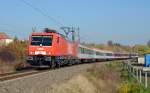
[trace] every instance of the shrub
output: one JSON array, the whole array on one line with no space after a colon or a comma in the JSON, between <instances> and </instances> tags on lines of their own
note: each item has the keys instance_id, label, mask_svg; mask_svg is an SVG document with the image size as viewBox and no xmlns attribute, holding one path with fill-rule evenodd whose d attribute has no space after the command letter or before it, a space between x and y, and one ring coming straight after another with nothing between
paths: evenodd
<instances>
[{"instance_id":1,"label":"shrub","mask_svg":"<svg viewBox=\"0 0 150 93\"><path fill-rule=\"evenodd\" d=\"M16 60L24 60L26 52L27 44L28 42L27 41L23 42L19 41L16 41L12 43L5 47L10 50L14 53L16 58L18 59Z\"/></svg>"},{"instance_id":2,"label":"shrub","mask_svg":"<svg viewBox=\"0 0 150 93\"><path fill-rule=\"evenodd\" d=\"M5 46L1 47L0 52L0 65L1 63L0 68L0 73L6 73L14 71L19 68L25 67L27 65L25 61L24 62L26 52L27 44L27 42L13 41L15 42L11 43L7 46Z\"/></svg>"},{"instance_id":3,"label":"shrub","mask_svg":"<svg viewBox=\"0 0 150 93\"><path fill-rule=\"evenodd\" d=\"M0 51L0 60L3 62L12 62L16 60L16 58L13 52L9 49L5 48L1 48Z\"/></svg>"}]
</instances>

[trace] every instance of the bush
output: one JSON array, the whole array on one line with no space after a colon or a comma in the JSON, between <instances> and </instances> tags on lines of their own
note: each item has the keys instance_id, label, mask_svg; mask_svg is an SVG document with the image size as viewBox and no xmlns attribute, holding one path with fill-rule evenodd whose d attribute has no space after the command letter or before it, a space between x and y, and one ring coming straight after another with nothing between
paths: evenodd
<instances>
[{"instance_id":1,"label":"bush","mask_svg":"<svg viewBox=\"0 0 150 93\"><path fill-rule=\"evenodd\" d=\"M146 89L142 86L140 85L135 81L133 82L126 82L122 83L118 91L118 93L150 93L150 91Z\"/></svg>"},{"instance_id":2,"label":"bush","mask_svg":"<svg viewBox=\"0 0 150 93\"><path fill-rule=\"evenodd\" d=\"M1 48L0 53L0 60L3 62L12 62L16 60L15 54L10 50L6 48Z\"/></svg>"},{"instance_id":3,"label":"bush","mask_svg":"<svg viewBox=\"0 0 150 93\"><path fill-rule=\"evenodd\" d=\"M27 41L23 42L19 41L16 41L12 43L5 47L10 50L14 53L16 58L18 59L16 60L24 60L26 54L26 50L28 42Z\"/></svg>"},{"instance_id":4,"label":"bush","mask_svg":"<svg viewBox=\"0 0 150 93\"><path fill-rule=\"evenodd\" d=\"M0 52L0 65L1 63L0 68L0 73L5 73L12 72L19 68L24 67L27 65L24 59L25 59L26 53L27 44L28 42L13 41L15 42L11 43L7 46L5 46L1 47Z\"/></svg>"}]
</instances>

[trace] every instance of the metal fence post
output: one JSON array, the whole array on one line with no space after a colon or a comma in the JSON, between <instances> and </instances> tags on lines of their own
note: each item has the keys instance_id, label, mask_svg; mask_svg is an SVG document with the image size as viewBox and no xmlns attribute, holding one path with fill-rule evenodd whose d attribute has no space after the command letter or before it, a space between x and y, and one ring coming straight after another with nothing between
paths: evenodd
<instances>
[{"instance_id":1,"label":"metal fence post","mask_svg":"<svg viewBox=\"0 0 150 93\"><path fill-rule=\"evenodd\" d=\"M129 70L128 64L126 64L127 69Z\"/></svg>"},{"instance_id":2,"label":"metal fence post","mask_svg":"<svg viewBox=\"0 0 150 93\"><path fill-rule=\"evenodd\" d=\"M129 64L130 72L131 74L132 72L132 68Z\"/></svg>"},{"instance_id":3,"label":"metal fence post","mask_svg":"<svg viewBox=\"0 0 150 93\"><path fill-rule=\"evenodd\" d=\"M130 75L131 72L131 68L128 64L128 69Z\"/></svg>"},{"instance_id":4,"label":"metal fence post","mask_svg":"<svg viewBox=\"0 0 150 93\"><path fill-rule=\"evenodd\" d=\"M140 83L142 83L142 82L141 78L142 80L141 75L141 69L139 75L140 73L140 78L139 76L140 80Z\"/></svg>"},{"instance_id":5,"label":"metal fence post","mask_svg":"<svg viewBox=\"0 0 150 93\"><path fill-rule=\"evenodd\" d=\"M137 78L138 81L138 67L136 72Z\"/></svg>"},{"instance_id":6,"label":"metal fence post","mask_svg":"<svg viewBox=\"0 0 150 93\"><path fill-rule=\"evenodd\" d=\"M134 72L135 73L134 67L132 68L133 70L132 74L135 79L134 74L135 76Z\"/></svg>"},{"instance_id":7,"label":"metal fence post","mask_svg":"<svg viewBox=\"0 0 150 93\"><path fill-rule=\"evenodd\" d=\"M123 65L123 69L126 69L126 65L124 61Z\"/></svg>"},{"instance_id":8,"label":"metal fence post","mask_svg":"<svg viewBox=\"0 0 150 93\"><path fill-rule=\"evenodd\" d=\"M127 69L129 72L129 67L126 63Z\"/></svg>"},{"instance_id":9,"label":"metal fence post","mask_svg":"<svg viewBox=\"0 0 150 93\"><path fill-rule=\"evenodd\" d=\"M145 72L145 88L147 88L147 72Z\"/></svg>"}]
</instances>

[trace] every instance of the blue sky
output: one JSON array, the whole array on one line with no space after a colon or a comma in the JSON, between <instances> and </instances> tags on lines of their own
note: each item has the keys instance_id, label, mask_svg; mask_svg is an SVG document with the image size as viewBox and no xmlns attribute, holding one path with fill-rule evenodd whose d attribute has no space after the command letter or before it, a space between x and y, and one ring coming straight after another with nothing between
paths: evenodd
<instances>
[{"instance_id":1,"label":"blue sky","mask_svg":"<svg viewBox=\"0 0 150 93\"><path fill-rule=\"evenodd\" d=\"M40 8L45 14L50 16L61 23L65 26L71 26L80 27L81 40L83 41L97 43L105 43L109 40L123 44L138 44L140 43L145 44L149 39L150 41L150 0L25 0L29 3L36 7ZM43 28L47 27L59 30L62 33L59 29L62 25L57 24L56 22L44 16L40 13L36 11L29 6L25 4L19 0L0 0L0 12L1 10L0 19L0 31L6 32L10 35L15 36L15 35L22 39L26 39L31 32L32 31L32 27L36 27L37 31L41 31Z\"/></svg>"}]
</instances>

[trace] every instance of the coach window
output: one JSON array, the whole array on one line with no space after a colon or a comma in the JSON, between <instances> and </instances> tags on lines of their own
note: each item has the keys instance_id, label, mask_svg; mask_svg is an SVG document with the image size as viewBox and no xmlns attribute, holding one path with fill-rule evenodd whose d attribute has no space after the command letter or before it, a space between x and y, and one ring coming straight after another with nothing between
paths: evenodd
<instances>
[{"instance_id":1,"label":"coach window","mask_svg":"<svg viewBox=\"0 0 150 93\"><path fill-rule=\"evenodd\" d=\"M85 49L83 47L82 49L82 54L86 53L85 52Z\"/></svg>"},{"instance_id":2,"label":"coach window","mask_svg":"<svg viewBox=\"0 0 150 93\"><path fill-rule=\"evenodd\" d=\"M82 53L82 48L80 47L78 47L78 52L81 53Z\"/></svg>"},{"instance_id":3,"label":"coach window","mask_svg":"<svg viewBox=\"0 0 150 93\"><path fill-rule=\"evenodd\" d=\"M112 56L112 54L110 53L106 53L107 56Z\"/></svg>"},{"instance_id":4,"label":"coach window","mask_svg":"<svg viewBox=\"0 0 150 93\"><path fill-rule=\"evenodd\" d=\"M59 43L59 37L57 37L57 43Z\"/></svg>"}]
</instances>

